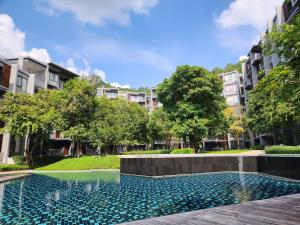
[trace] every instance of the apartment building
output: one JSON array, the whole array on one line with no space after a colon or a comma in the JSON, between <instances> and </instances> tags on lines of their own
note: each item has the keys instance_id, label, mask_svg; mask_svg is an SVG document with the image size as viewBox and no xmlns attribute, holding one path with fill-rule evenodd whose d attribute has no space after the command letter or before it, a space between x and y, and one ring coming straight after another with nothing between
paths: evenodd
<instances>
[{"instance_id":1,"label":"apartment building","mask_svg":"<svg viewBox=\"0 0 300 225\"><path fill-rule=\"evenodd\" d=\"M270 55L264 55L261 47L264 40L265 35L270 32L273 28L277 28L277 29L285 23L290 23L300 11L300 0L290 0L285 2L280 6L276 6L276 13L272 20L267 21L267 30L262 34L258 44L252 46L248 54L248 60L242 65L243 77L244 94L245 98L245 108L247 111L248 105L249 92L255 88L260 79L268 75L269 71L281 62L282 60L277 53ZM257 134L249 131L250 141L251 145L259 144L266 145L272 144L272 138L270 134Z\"/></svg>"},{"instance_id":2,"label":"apartment building","mask_svg":"<svg viewBox=\"0 0 300 225\"><path fill-rule=\"evenodd\" d=\"M9 91L13 93L25 93L32 94L36 93L40 89L61 89L66 81L73 78L78 77L78 75L54 63L43 63L31 57L20 57L16 58L13 58L2 60L0 64L0 72L2 67L2 73L0 73L0 82L3 81L0 87L1 90ZM12 137L10 134L7 133L3 135L1 143L1 148L0 161L4 163L10 163L10 156L17 154L24 154L24 147L25 139ZM64 141L63 137L60 137L59 133L54 132L54 133L50 138L54 141Z\"/></svg>"},{"instance_id":3,"label":"apartment building","mask_svg":"<svg viewBox=\"0 0 300 225\"><path fill-rule=\"evenodd\" d=\"M133 92L120 90L117 88L98 88L97 91L97 96L105 96L110 99L122 98L125 99L130 102L135 102L144 107L147 109L149 109L149 104L148 106L149 100L149 99L145 92Z\"/></svg>"},{"instance_id":4,"label":"apartment building","mask_svg":"<svg viewBox=\"0 0 300 225\"><path fill-rule=\"evenodd\" d=\"M152 88L150 94L150 110L151 112L158 108L162 106L162 105L158 100L156 92L157 92L157 88Z\"/></svg>"}]
</instances>

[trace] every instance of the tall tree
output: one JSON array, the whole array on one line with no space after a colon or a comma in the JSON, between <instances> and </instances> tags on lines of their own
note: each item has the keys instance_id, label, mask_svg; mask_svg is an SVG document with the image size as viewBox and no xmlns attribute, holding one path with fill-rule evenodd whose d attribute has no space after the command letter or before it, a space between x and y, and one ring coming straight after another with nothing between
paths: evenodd
<instances>
[{"instance_id":1,"label":"tall tree","mask_svg":"<svg viewBox=\"0 0 300 225\"><path fill-rule=\"evenodd\" d=\"M56 105L59 116L59 118L56 122L56 126L57 130L62 132L64 136L69 137L72 141L70 152L72 156L76 153L79 155L80 151L80 146L89 140L89 131L91 123L93 119L96 106L96 86L85 80L77 78L69 81L65 84L64 89L59 91L56 101ZM72 150L77 150L75 152Z\"/></svg>"},{"instance_id":2,"label":"tall tree","mask_svg":"<svg viewBox=\"0 0 300 225\"><path fill-rule=\"evenodd\" d=\"M205 137L215 136L224 123L224 116L223 111L225 108L225 99L221 94L223 89L222 80L216 75L212 74L202 67L185 65L177 67L176 73L173 73L171 77L166 79L158 87L157 93L159 101L162 103L166 111L174 123L174 130L178 136L186 140L188 138L191 145L195 150L199 149L201 143Z\"/></svg>"},{"instance_id":3,"label":"tall tree","mask_svg":"<svg viewBox=\"0 0 300 225\"><path fill-rule=\"evenodd\" d=\"M136 103L129 102L124 99L119 99L111 100L105 97L102 97L97 100L97 106L93 122L91 124L91 128L90 137L94 145L103 149L106 150L106 153L116 152L119 147L125 148L125 151L128 146L132 146L141 143L146 143L147 131L146 125L148 120L148 115L146 109L142 107Z\"/></svg>"},{"instance_id":4,"label":"tall tree","mask_svg":"<svg viewBox=\"0 0 300 225\"><path fill-rule=\"evenodd\" d=\"M147 126L148 126L148 131L150 139L151 139L152 145L154 145L155 141L160 141L165 143L165 148L170 148L172 139L175 135L173 131L173 124L168 115L162 107L153 111L150 116Z\"/></svg>"},{"instance_id":5,"label":"tall tree","mask_svg":"<svg viewBox=\"0 0 300 225\"><path fill-rule=\"evenodd\" d=\"M300 121L300 75L286 65L280 65L270 70L268 76L264 77L257 85L255 89L250 93L249 98L247 116L247 121L250 128L257 132L269 132L273 133L273 139L275 137L274 132L278 129L282 130L282 128L293 129L294 125ZM275 138L274 143L276 143Z\"/></svg>"},{"instance_id":6,"label":"tall tree","mask_svg":"<svg viewBox=\"0 0 300 225\"><path fill-rule=\"evenodd\" d=\"M4 122L5 124L4 128L1 131L2 134L7 132L16 137L25 137L25 154L26 160L28 164L32 162L32 155L35 150L39 148L41 149L43 148L43 144L48 138L50 134L53 130L54 125L54 121L56 121L58 115L53 104L53 100L55 91L41 91L35 95L31 95L20 93L16 94L8 93L5 96L0 106L0 120Z\"/></svg>"}]
</instances>

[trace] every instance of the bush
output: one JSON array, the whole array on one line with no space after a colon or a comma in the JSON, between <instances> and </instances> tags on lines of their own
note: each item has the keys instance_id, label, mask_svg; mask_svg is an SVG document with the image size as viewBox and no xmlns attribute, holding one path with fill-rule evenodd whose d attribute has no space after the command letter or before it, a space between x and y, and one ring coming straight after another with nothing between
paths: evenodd
<instances>
[{"instance_id":1,"label":"bush","mask_svg":"<svg viewBox=\"0 0 300 225\"><path fill-rule=\"evenodd\" d=\"M187 149L182 149L166 150L148 150L134 151L130 151L122 153L124 155L135 155L158 154L193 154L194 152L194 150L189 148Z\"/></svg>"},{"instance_id":2,"label":"bush","mask_svg":"<svg viewBox=\"0 0 300 225\"><path fill-rule=\"evenodd\" d=\"M121 153L124 155L137 155L152 154L170 154L171 152L171 150L143 150L139 151L129 151Z\"/></svg>"},{"instance_id":3,"label":"bush","mask_svg":"<svg viewBox=\"0 0 300 225\"><path fill-rule=\"evenodd\" d=\"M264 150L265 148L265 146L263 145L258 144L260 145L255 145L251 147L251 150Z\"/></svg>"},{"instance_id":4,"label":"bush","mask_svg":"<svg viewBox=\"0 0 300 225\"><path fill-rule=\"evenodd\" d=\"M66 157L60 156L33 156L33 164L29 166L33 168L43 166L54 163L61 160L65 158ZM27 166L26 160L24 156L18 155L12 157L16 165L23 166Z\"/></svg>"},{"instance_id":5,"label":"bush","mask_svg":"<svg viewBox=\"0 0 300 225\"><path fill-rule=\"evenodd\" d=\"M8 171L21 170L25 170L30 168L27 166L22 165L8 164L0 164L0 169L1 173L3 171Z\"/></svg>"},{"instance_id":6,"label":"bush","mask_svg":"<svg viewBox=\"0 0 300 225\"><path fill-rule=\"evenodd\" d=\"M188 149L176 149L171 152L171 154L193 154L194 152L194 150L190 148L186 148Z\"/></svg>"},{"instance_id":7,"label":"bush","mask_svg":"<svg viewBox=\"0 0 300 225\"><path fill-rule=\"evenodd\" d=\"M271 147L266 147L266 150L265 150L267 154L300 154L300 146L269 146Z\"/></svg>"}]
</instances>

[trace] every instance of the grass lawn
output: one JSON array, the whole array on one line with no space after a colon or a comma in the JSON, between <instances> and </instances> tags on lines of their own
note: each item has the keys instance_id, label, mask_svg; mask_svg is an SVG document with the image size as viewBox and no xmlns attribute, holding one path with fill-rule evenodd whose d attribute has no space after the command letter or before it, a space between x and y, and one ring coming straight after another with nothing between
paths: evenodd
<instances>
[{"instance_id":1,"label":"grass lawn","mask_svg":"<svg viewBox=\"0 0 300 225\"><path fill-rule=\"evenodd\" d=\"M0 172L7 171L12 171L21 170L25 170L30 169L28 168L30 167L26 166L11 164L0 164Z\"/></svg>"},{"instance_id":2,"label":"grass lawn","mask_svg":"<svg viewBox=\"0 0 300 225\"><path fill-rule=\"evenodd\" d=\"M220 150L218 151L203 151L199 154L235 154L247 152L252 150Z\"/></svg>"},{"instance_id":3,"label":"grass lawn","mask_svg":"<svg viewBox=\"0 0 300 225\"><path fill-rule=\"evenodd\" d=\"M120 158L117 156L112 156L85 156L78 158L68 158L46 166L37 168L35 170L49 171L62 170L68 171L69 170L81 170L102 169L119 169L120 167Z\"/></svg>"}]
</instances>

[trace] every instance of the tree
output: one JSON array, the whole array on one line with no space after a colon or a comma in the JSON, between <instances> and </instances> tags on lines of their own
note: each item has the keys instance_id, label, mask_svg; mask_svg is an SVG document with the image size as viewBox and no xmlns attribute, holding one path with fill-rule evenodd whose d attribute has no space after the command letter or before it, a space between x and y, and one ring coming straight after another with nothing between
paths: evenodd
<instances>
[{"instance_id":1,"label":"tree","mask_svg":"<svg viewBox=\"0 0 300 225\"><path fill-rule=\"evenodd\" d=\"M128 146L135 145L139 143L146 143L147 131L146 125L148 120L148 115L146 109L142 107L136 103L129 102L124 99L119 99L111 100L105 97L100 97L97 101L97 105L93 121L91 124L91 128L90 137L94 146L106 149L106 153L116 152L119 147L124 147L126 151Z\"/></svg>"},{"instance_id":2,"label":"tree","mask_svg":"<svg viewBox=\"0 0 300 225\"><path fill-rule=\"evenodd\" d=\"M157 91L158 99L162 104L174 124L173 129L177 135L185 140L189 139L192 147L196 150L198 150L204 137L215 136L219 131L220 127L223 127L224 121L224 116L223 111L225 108L225 99L221 94L223 89L222 80L216 75L212 74L202 67L185 65L177 67L176 73L173 73L171 77L164 80L158 87Z\"/></svg>"},{"instance_id":3,"label":"tree","mask_svg":"<svg viewBox=\"0 0 300 225\"><path fill-rule=\"evenodd\" d=\"M281 58L285 59L285 63L291 67L295 71L298 73L300 72L300 63L299 65L300 57L300 44L299 40L300 34L300 15L298 15L291 24L284 24L278 29L274 28L270 33L265 36L263 47L264 53L267 54L277 53Z\"/></svg>"},{"instance_id":4,"label":"tree","mask_svg":"<svg viewBox=\"0 0 300 225\"><path fill-rule=\"evenodd\" d=\"M151 113L147 126L149 135L153 146L155 141L161 141L165 143L165 148L170 148L172 139L174 136L173 128L173 124L170 120L168 114L165 112L164 108L159 108L155 110Z\"/></svg>"},{"instance_id":5,"label":"tree","mask_svg":"<svg viewBox=\"0 0 300 225\"><path fill-rule=\"evenodd\" d=\"M56 129L64 134L64 136L69 137L72 141L70 149L70 154L75 156L75 154L79 155L80 148L82 144L88 142L89 138L89 131L91 123L93 119L96 106L96 86L85 80L78 78L70 80L65 84L64 89L60 90L58 93L56 101L56 109L59 115L59 118L56 122ZM75 148L76 152L72 152Z\"/></svg>"},{"instance_id":6,"label":"tree","mask_svg":"<svg viewBox=\"0 0 300 225\"><path fill-rule=\"evenodd\" d=\"M44 143L48 138L53 129L54 125L54 121L56 120L57 116L53 103L53 99L56 91L41 91L34 95L31 95L20 93L17 94L7 93L4 98L0 107L0 120L4 122L5 124L4 128L1 131L1 133L9 133L16 137L25 137L25 155L27 164L32 163L32 156L34 151L38 149L42 149Z\"/></svg>"},{"instance_id":7,"label":"tree","mask_svg":"<svg viewBox=\"0 0 300 225\"><path fill-rule=\"evenodd\" d=\"M270 70L268 76L264 77L257 85L255 89L250 93L249 98L247 116L247 123L250 128L257 132L271 132L273 135L275 145L276 143L274 131L278 130L282 130L283 128L293 130L295 124L300 121L300 75L297 73L290 67L286 65L280 65Z\"/></svg>"}]
</instances>

